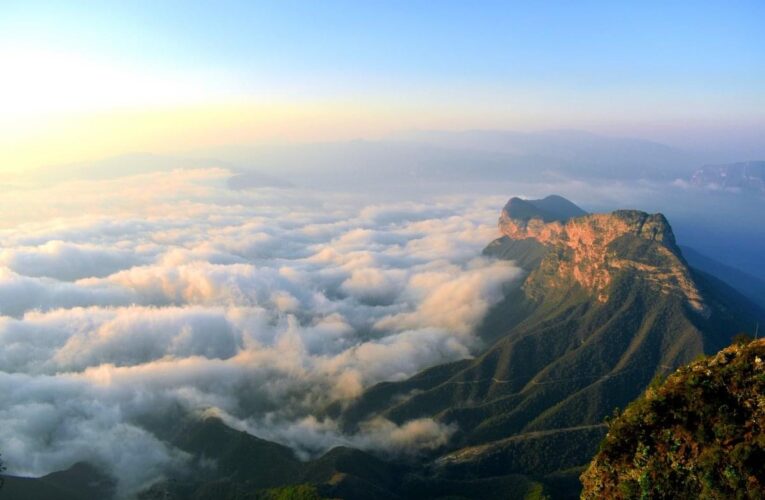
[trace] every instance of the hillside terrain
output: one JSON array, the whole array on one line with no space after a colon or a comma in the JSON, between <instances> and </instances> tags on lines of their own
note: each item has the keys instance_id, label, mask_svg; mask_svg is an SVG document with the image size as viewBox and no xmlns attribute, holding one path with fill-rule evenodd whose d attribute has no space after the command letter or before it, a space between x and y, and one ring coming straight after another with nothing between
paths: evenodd
<instances>
[{"instance_id":1,"label":"hillside terrain","mask_svg":"<svg viewBox=\"0 0 765 500\"><path fill-rule=\"evenodd\" d=\"M39 478L33 478L5 476L5 480L0 489L0 498L34 500L83 500L91 498L111 498L115 492L115 480L91 464L79 462L64 471L57 471Z\"/></svg>"},{"instance_id":2,"label":"hillside terrain","mask_svg":"<svg viewBox=\"0 0 765 500\"><path fill-rule=\"evenodd\" d=\"M759 278L736 268L726 265L699 252L691 248L683 247L682 252L688 263L694 268L709 274L731 286L751 300L761 309L765 308L765 280Z\"/></svg>"},{"instance_id":3,"label":"hillside terrain","mask_svg":"<svg viewBox=\"0 0 765 500\"><path fill-rule=\"evenodd\" d=\"M382 415L398 423L427 416L459 427L450 451L434 461L433 474L451 477L491 477L501 474L554 474L584 465L605 434L604 418L637 397L656 375L665 374L705 353L713 353L728 345L735 332L752 330L762 311L726 284L687 265L664 216L631 211L578 216L567 213L548 213L549 202L510 200L498 221L504 236L488 245L485 253L521 263L529 272L521 289L510 294L487 318L496 341L488 350L474 359L432 368L406 381L379 384L337 413L348 431L372 415Z\"/></svg>"},{"instance_id":4,"label":"hillside terrain","mask_svg":"<svg viewBox=\"0 0 765 500\"><path fill-rule=\"evenodd\" d=\"M606 418L638 397L657 376L663 376L703 354L712 354L729 345L735 333L754 330L757 321L765 322L765 313L743 295L721 281L688 265L665 216L624 209L607 214L589 214L561 196L553 196L540 200L511 199L499 214L500 237L485 247L484 255L513 261L526 271L522 286L509 290L504 299L488 313L478 332L487 348L473 358L431 367L406 380L376 384L352 400L332 403L318 417L334 419L345 433L358 433L370 419L382 417L401 425L418 418L430 418L455 430L445 446L411 457L384 455L339 446L310 461L298 460L291 449L230 428L218 419L175 415L171 424L154 425L156 435L194 458L188 471L155 484L140 496L145 499L220 499L269 498L293 494L311 498L576 498L580 490L579 476L607 433ZM73 496L61 498L89 498L83 491ZM28 480L27 488L44 481Z\"/></svg>"},{"instance_id":5,"label":"hillside terrain","mask_svg":"<svg viewBox=\"0 0 765 500\"><path fill-rule=\"evenodd\" d=\"M736 344L712 356L682 367L664 381L655 383L637 400L609 424L607 436L595 458L582 476L584 499L616 498L765 498L765 350L765 340L760 339L747 343Z\"/></svg>"}]
</instances>

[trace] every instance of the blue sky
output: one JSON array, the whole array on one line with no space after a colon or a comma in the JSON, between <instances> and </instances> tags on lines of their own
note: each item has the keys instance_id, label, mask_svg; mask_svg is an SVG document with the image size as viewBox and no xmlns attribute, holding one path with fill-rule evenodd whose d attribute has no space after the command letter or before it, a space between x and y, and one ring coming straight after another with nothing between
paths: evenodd
<instances>
[{"instance_id":1,"label":"blue sky","mask_svg":"<svg viewBox=\"0 0 765 500\"><path fill-rule=\"evenodd\" d=\"M514 82L547 83L553 77L563 86L587 84L610 85L619 83L648 84L659 82L703 86L699 78L727 79L755 85L765 74L765 38L762 34L765 5L762 1L744 2L388 2L377 1L277 2L192 2L188 1L74 2L5 1L5 14L0 19L4 39L56 45L150 63L232 70L255 79L260 71L291 76L318 77L354 73L382 79L393 78L438 82L453 78L481 83L509 78Z\"/></svg>"},{"instance_id":2,"label":"blue sky","mask_svg":"<svg viewBox=\"0 0 765 500\"><path fill-rule=\"evenodd\" d=\"M402 128L437 128L440 122L451 128L586 128L639 134L657 123L674 134L678 127L726 127L750 131L765 123L765 37L762 32L765 2L561 2L341 1L309 2L75 1L45 2L5 0L0 4L0 56L16 53L44 67L61 52L76 56L89 76L68 86L86 90L76 95L52 92L50 100L82 102L80 115L96 111L153 106L171 96L175 105L256 102L298 107L305 104L321 108L322 118L338 106L345 113L334 121L354 121L347 113L352 109L360 125L347 128L372 134L393 129L394 121L385 111L398 110ZM45 109L44 91L26 92L25 71L4 98L23 110L26 100ZM124 74L142 74L132 100L130 85L92 103L82 95L101 94ZM154 81L167 83L167 88L152 97L148 89ZM56 84L57 75L36 71L29 75ZM99 69L112 65L118 68L105 78Z\"/></svg>"}]
</instances>

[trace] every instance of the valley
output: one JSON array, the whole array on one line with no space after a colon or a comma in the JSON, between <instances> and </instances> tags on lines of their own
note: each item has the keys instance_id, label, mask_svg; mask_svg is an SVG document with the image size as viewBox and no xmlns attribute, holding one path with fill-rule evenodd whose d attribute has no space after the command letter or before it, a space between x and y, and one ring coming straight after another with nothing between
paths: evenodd
<instances>
[{"instance_id":1,"label":"valley","mask_svg":"<svg viewBox=\"0 0 765 500\"><path fill-rule=\"evenodd\" d=\"M139 495L142 499L177 498L267 498L269 489L309 484L321 498L436 498L446 491L465 499L509 496L513 498L577 498L580 489L578 476L596 452L607 431L605 419L637 398L656 376L664 376L701 355L712 354L729 345L734 335L765 319L762 309L723 282L688 265L665 217L627 209L605 214L589 214L561 196L553 196L540 200L511 199L501 211L498 224L502 236L487 245L483 253L490 258L510 260L526 273L521 286L509 289L504 299L489 311L478 330L487 347L472 358L434 366L404 380L377 383L355 398L338 400L326 406L319 418L337 422L343 433L357 434L381 417L402 427L431 419L450 431L449 438L437 447L406 456L338 447L307 461L299 460L289 448L233 429L215 416L197 417L180 412L173 425L160 419L146 425L162 440L193 457L190 468L154 485ZM9 478L7 489L38 499L52 483L50 479L28 480ZM86 493L74 492L72 498L85 498ZM80 467L57 474L73 474Z\"/></svg>"}]
</instances>

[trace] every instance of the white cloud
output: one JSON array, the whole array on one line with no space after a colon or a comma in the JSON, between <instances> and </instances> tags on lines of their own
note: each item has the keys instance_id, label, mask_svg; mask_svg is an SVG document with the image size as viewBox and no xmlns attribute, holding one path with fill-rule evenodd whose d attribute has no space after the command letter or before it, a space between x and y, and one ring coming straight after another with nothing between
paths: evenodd
<instances>
[{"instance_id":1,"label":"white cloud","mask_svg":"<svg viewBox=\"0 0 765 500\"><path fill-rule=\"evenodd\" d=\"M0 233L0 385L8 396L0 399L0 447L12 473L43 474L81 460L94 459L118 471L123 491L134 489L186 460L139 423L142 416L177 407L202 412L210 409L261 437L283 442L306 454L341 443L389 452L411 453L443 445L455 429L427 420L395 424L381 420L367 423L356 436L344 436L333 421L318 421L311 415L333 400L355 397L367 386L385 380L400 380L430 366L471 356L479 343L473 332L490 307L502 299L503 286L516 282L520 271L508 263L478 257L482 248L498 234L493 220L503 200L450 198L416 203L367 204L362 197L345 196L335 204L330 197L297 190L227 191L224 186L226 171L214 169L147 174L115 181L89 181L7 194L0 211L27 209L29 220L8 222ZM128 439L132 446L115 446Z\"/></svg>"},{"instance_id":2,"label":"white cloud","mask_svg":"<svg viewBox=\"0 0 765 500\"><path fill-rule=\"evenodd\" d=\"M0 372L0 390L4 396L0 409L0 438L5 460L12 460L12 470L18 474L33 474L66 468L79 461L89 461L106 467L120 478L119 489L124 494L134 492L157 479L157 471L181 467L186 459L184 453L167 445L147 431L129 421L123 410L119 394L111 393L72 376L33 376Z\"/></svg>"},{"instance_id":3,"label":"white cloud","mask_svg":"<svg viewBox=\"0 0 765 500\"><path fill-rule=\"evenodd\" d=\"M130 267L142 261L142 257L139 252L113 247L106 247L90 244L75 244L57 240L51 240L42 245L29 247L21 247L0 250L0 263L20 274L33 277L50 277L67 281L90 277L102 277L122 269Z\"/></svg>"},{"instance_id":4,"label":"white cloud","mask_svg":"<svg viewBox=\"0 0 765 500\"><path fill-rule=\"evenodd\" d=\"M117 288L107 284L95 284L91 286L81 286L77 284L62 282L48 278L37 278L20 275L6 268L0 268L0 313L9 316L18 316L27 311L34 310L45 311L58 308L68 308L91 305L108 306L127 304L138 299L132 291L124 288Z\"/></svg>"}]
</instances>

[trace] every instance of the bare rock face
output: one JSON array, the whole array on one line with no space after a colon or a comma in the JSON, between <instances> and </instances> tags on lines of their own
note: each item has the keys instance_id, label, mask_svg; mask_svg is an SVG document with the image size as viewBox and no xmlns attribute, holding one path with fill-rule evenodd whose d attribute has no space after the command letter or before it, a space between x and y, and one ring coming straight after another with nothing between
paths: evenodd
<instances>
[{"instance_id":1,"label":"bare rock face","mask_svg":"<svg viewBox=\"0 0 765 500\"><path fill-rule=\"evenodd\" d=\"M662 214L650 214L634 210L620 210L607 214L593 214L561 220L546 219L528 210L524 200L513 198L504 208L498 221L501 233L513 240L533 239L547 248L547 254L539 268L533 272L526 283L527 291L533 296L536 290L567 287L575 282L602 302L608 301L610 287L618 273L631 271L634 278L643 281L664 294L681 294L692 308L702 314L706 314L706 307L677 245L670 225Z\"/></svg>"}]
</instances>

